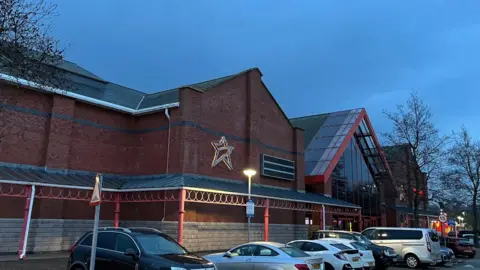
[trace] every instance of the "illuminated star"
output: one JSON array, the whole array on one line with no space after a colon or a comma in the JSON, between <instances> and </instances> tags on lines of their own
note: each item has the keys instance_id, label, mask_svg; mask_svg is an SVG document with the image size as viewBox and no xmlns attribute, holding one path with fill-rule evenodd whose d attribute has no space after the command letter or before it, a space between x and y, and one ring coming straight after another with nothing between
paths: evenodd
<instances>
[{"instance_id":1,"label":"illuminated star","mask_svg":"<svg viewBox=\"0 0 480 270\"><path fill-rule=\"evenodd\" d=\"M212 163L212 168L216 166L218 164L223 161L223 162L227 167L230 171L234 168L233 167L231 159L231 155L234 149L234 147L228 145L226 138L223 135L220 140L217 142L211 142L212 145L215 151L214 157Z\"/></svg>"}]
</instances>

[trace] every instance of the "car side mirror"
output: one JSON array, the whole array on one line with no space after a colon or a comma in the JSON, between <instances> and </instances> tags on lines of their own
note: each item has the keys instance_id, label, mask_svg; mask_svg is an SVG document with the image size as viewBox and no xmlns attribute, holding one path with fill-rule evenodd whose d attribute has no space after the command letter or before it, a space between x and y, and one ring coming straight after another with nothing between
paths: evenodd
<instances>
[{"instance_id":1,"label":"car side mirror","mask_svg":"<svg viewBox=\"0 0 480 270\"><path fill-rule=\"evenodd\" d=\"M128 249L126 249L124 253L125 256L131 256L136 262L139 258L139 256L136 251L130 248Z\"/></svg>"},{"instance_id":2,"label":"car side mirror","mask_svg":"<svg viewBox=\"0 0 480 270\"><path fill-rule=\"evenodd\" d=\"M232 254L228 251L224 253L223 257L230 258L232 257Z\"/></svg>"}]
</instances>

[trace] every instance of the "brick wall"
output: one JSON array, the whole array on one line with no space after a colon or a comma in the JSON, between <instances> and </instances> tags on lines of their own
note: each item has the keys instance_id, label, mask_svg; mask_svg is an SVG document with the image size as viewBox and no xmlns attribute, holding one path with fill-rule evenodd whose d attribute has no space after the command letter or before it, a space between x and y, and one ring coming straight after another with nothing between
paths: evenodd
<instances>
[{"instance_id":1,"label":"brick wall","mask_svg":"<svg viewBox=\"0 0 480 270\"><path fill-rule=\"evenodd\" d=\"M203 93L189 88L180 89L180 119L187 121L192 121L201 125L203 129L187 126L182 128L180 139L183 143L180 152L184 154L178 161L183 163L182 171L191 173L221 177L232 179L247 180L242 171L249 166L259 170L261 153L297 161L297 154L291 153L299 150L303 152L303 131L294 129L262 82L260 71L252 70ZM229 145L235 147L232 156L233 170L229 170L222 162L212 169L211 165L214 151L211 141L218 141L223 134L236 136L233 138L227 138ZM304 170L298 170L299 187L296 181L287 181L265 177L258 175L253 178L252 182L304 190L303 178ZM244 139L250 139L249 143Z\"/></svg>"},{"instance_id":2,"label":"brick wall","mask_svg":"<svg viewBox=\"0 0 480 270\"><path fill-rule=\"evenodd\" d=\"M69 250L78 239L86 232L93 229L93 220L45 219L32 219L27 248L27 252L38 252L61 251ZM248 236L247 225L238 223L198 222L186 222L184 225L184 246L191 251L211 251L226 250L234 246L247 242ZM16 253L19 247L21 231L23 219L0 219L0 253ZM269 229L269 241L284 243L297 239L308 239L309 227L305 225L270 224ZM147 227L156 228L164 232L176 240L177 233L177 222L145 221L122 221L119 226L126 227ZM251 241L263 241L264 226L260 223L253 223L251 226ZM102 220L99 226L113 226L113 220Z\"/></svg>"},{"instance_id":3,"label":"brick wall","mask_svg":"<svg viewBox=\"0 0 480 270\"><path fill-rule=\"evenodd\" d=\"M93 229L93 220L79 220L57 219L32 219L31 223L27 248L27 252L38 252L61 251L65 251L71 248L76 241L86 232ZM23 219L0 219L0 249L0 253L16 253L19 248ZM102 220L99 226L113 226L113 221L109 220Z\"/></svg>"}]
</instances>

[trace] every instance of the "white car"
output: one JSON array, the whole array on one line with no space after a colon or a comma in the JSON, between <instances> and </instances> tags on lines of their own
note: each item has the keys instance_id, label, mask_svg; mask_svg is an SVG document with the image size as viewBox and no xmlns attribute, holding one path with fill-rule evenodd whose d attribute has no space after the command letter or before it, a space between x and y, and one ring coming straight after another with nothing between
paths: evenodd
<instances>
[{"instance_id":1,"label":"white car","mask_svg":"<svg viewBox=\"0 0 480 270\"><path fill-rule=\"evenodd\" d=\"M211 254L203 257L213 262L217 270L244 270L248 269L269 270L324 270L323 258L316 256L312 256L294 247L283 244L271 242L251 242L235 247L224 253Z\"/></svg>"},{"instance_id":2,"label":"white car","mask_svg":"<svg viewBox=\"0 0 480 270\"><path fill-rule=\"evenodd\" d=\"M326 240L323 239L319 240L296 240L286 244L296 247L310 255L322 257L325 265L325 270L341 270L345 269L356 270L363 270L364 263L363 262L359 251L348 246L335 239L335 240L330 239Z\"/></svg>"},{"instance_id":3,"label":"white car","mask_svg":"<svg viewBox=\"0 0 480 270\"><path fill-rule=\"evenodd\" d=\"M324 240L334 240L343 244L353 249L355 249L359 250L360 255L363 262L364 268L364 270L372 269L375 268L375 259L372 251L368 249L366 245L360 242L353 240L334 238L324 238Z\"/></svg>"}]
</instances>

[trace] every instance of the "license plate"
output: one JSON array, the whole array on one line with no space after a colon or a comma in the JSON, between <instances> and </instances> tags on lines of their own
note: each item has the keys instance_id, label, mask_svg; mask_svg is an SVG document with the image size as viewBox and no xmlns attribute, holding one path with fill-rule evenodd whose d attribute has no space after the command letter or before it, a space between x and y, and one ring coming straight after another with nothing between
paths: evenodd
<instances>
[{"instance_id":1,"label":"license plate","mask_svg":"<svg viewBox=\"0 0 480 270\"><path fill-rule=\"evenodd\" d=\"M375 263L373 262L369 262L368 264L370 267L375 265Z\"/></svg>"},{"instance_id":2,"label":"license plate","mask_svg":"<svg viewBox=\"0 0 480 270\"><path fill-rule=\"evenodd\" d=\"M392 259L393 262L397 262L397 258L396 257Z\"/></svg>"},{"instance_id":3,"label":"license plate","mask_svg":"<svg viewBox=\"0 0 480 270\"><path fill-rule=\"evenodd\" d=\"M312 263L312 268L315 269L320 269L320 263L314 263L313 265Z\"/></svg>"},{"instance_id":4,"label":"license plate","mask_svg":"<svg viewBox=\"0 0 480 270\"><path fill-rule=\"evenodd\" d=\"M353 260L353 262L359 262L360 260L360 258L358 257L354 257Z\"/></svg>"},{"instance_id":5,"label":"license plate","mask_svg":"<svg viewBox=\"0 0 480 270\"><path fill-rule=\"evenodd\" d=\"M471 250L465 250L466 253L471 253L473 251Z\"/></svg>"}]
</instances>

